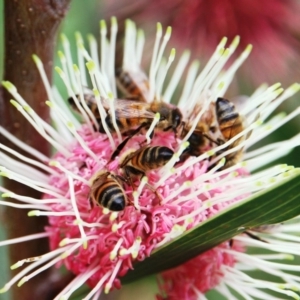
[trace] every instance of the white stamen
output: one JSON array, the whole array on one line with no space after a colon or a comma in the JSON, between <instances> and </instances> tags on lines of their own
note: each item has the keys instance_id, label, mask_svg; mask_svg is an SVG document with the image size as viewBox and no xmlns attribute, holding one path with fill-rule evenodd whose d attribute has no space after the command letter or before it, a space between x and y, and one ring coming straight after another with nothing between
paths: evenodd
<instances>
[{"instance_id":1,"label":"white stamen","mask_svg":"<svg viewBox=\"0 0 300 300\"><path fill-rule=\"evenodd\" d=\"M101 20L99 24L100 24L100 28L101 46L101 70L103 74L105 74L106 68L106 61L108 54L106 50L107 50L106 45L108 42L106 38L107 34L107 26L105 20Z\"/></svg>"},{"instance_id":2,"label":"white stamen","mask_svg":"<svg viewBox=\"0 0 300 300\"><path fill-rule=\"evenodd\" d=\"M161 179L155 184L155 188L159 187L164 181L174 173L173 167L177 161L179 161L180 156L185 149L189 146L189 144L188 142L184 142L183 144L182 142L177 152L174 153L172 157L159 171L159 172Z\"/></svg>"},{"instance_id":3,"label":"white stamen","mask_svg":"<svg viewBox=\"0 0 300 300\"><path fill-rule=\"evenodd\" d=\"M13 171L19 173L20 175L27 176L27 177L32 179L33 180L38 179L42 181L47 182L49 178L46 174L30 166L12 158L3 153L0 153L0 161L3 162L3 166L7 168L9 168Z\"/></svg>"},{"instance_id":4,"label":"white stamen","mask_svg":"<svg viewBox=\"0 0 300 300\"><path fill-rule=\"evenodd\" d=\"M64 238L64 239L60 241L59 246L60 247L67 246L65 245L71 244L78 243L78 242L82 244L87 241L92 240L96 240L100 237L96 235L88 235L90 236L86 236L84 239L80 238Z\"/></svg>"},{"instance_id":5,"label":"white stamen","mask_svg":"<svg viewBox=\"0 0 300 300\"><path fill-rule=\"evenodd\" d=\"M120 238L116 243L113 249L110 253L110 260L114 260L117 256L119 249L121 246L123 242L123 238Z\"/></svg>"},{"instance_id":6,"label":"white stamen","mask_svg":"<svg viewBox=\"0 0 300 300\"><path fill-rule=\"evenodd\" d=\"M115 57L114 53L116 52L116 42L118 27L118 25L116 17L112 17L111 20L110 40L110 44L109 53L112 54L108 56L109 61L108 64L108 74L110 85L111 86L114 97L115 99L117 95L116 85L115 74Z\"/></svg>"},{"instance_id":7,"label":"white stamen","mask_svg":"<svg viewBox=\"0 0 300 300\"><path fill-rule=\"evenodd\" d=\"M64 147L62 142L54 139L47 134L44 129L41 125L41 122L36 122L38 117L38 116L34 119L33 119L31 114L33 111L30 106L23 107L17 102L14 100L10 100L11 104L15 106L17 109L29 122L40 134L43 137L52 145L59 151L62 152L63 155L68 156L70 155L70 152Z\"/></svg>"},{"instance_id":8,"label":"white stamen","mask_svg":"<svg viewBox=\"0 0 300 300\"><path fill-rule=\"evenodd\" d=\"M29 217L36 216L75 216L75 213L71 211L54 212L52 211L47 212L36 210L31 210L33 211L29 211L28 214Z\"/></svg>"},{"instance_id":9,"label":"white stamen","mask_svg":"<svg viewBox=\"0 0 300 300\"><path fill-rule=\"evenodd\" d=\"M65 101L59 93L56 87L53 87L53 92L55 99L54 103L62 110L63 110L65 114L71 121L75 126L77 128L81 127L80 126L80 122L76 119L74 115L71 111L69 105L68 107ZM57 117L53 110L50 110L50 115L52 119L58 133L60 135L65 139L66 143L66 144L70 144L73 140L73 136L69 130L65 127L60 118Z\"/></svg>"},{"instance_id":10,"label":"white stamen","mask_svg":"<svg viewBox=\"0 0 300 300\"><path fill-rule=\"evenodd\" d=\"M59 203L64 204L69 203L69 199L63 198L43 199L37 199L30 197L19 195L12 192L0 186L0 191L2 191L5 193L0 196L3 198L7 198L5 197L13 198L22 202L24 202L30 204L48 204Z\"/></svg>"},{"instance_id":11,"label":"white stamen","mask_svg":"<svg viewBox=\"0 0 300 300\"><path fill-rule=\"evenodd\" d=\"M69 298L71 295L73 293L78 289L94 274L102 267L100 265L96 266L96 262L92 264L87 268L87 269L78 275L77 274L76 280L73 280L71 284L67 287L69 287L68 290L64 289L65 290L59 297L59 298L56 297L55 299L65 300L69 299Z\"/></svg>"},{"instance_id":12,"label":"white stamen","mask_svg":"<svg viewBox=\"0 0 300 300\"><path fill-rule=\"evenodd\" d=\"M29 158L10 148L0 143L0 149L2 149L17 157L17 158L35 166L44 170L49 173L53 175L57 175L58 173L54 170L51 168L50 168L44 164L37 161Z\"/></svg>"},{"instance_id":13,"label":"white stamen","mask_svg":"<svg viewBox=\"0 0 300 300\"><path fill-rule=\"evenodd\" d=\"M282 103L287 99L290 98L300 90L300 84L296 83L295 83L289 87L270 105L265 105L265 109L263 110L261 118L264 120Z\"/></svg>"},{"instance_id":14,"label":"white stamen","mask_svg":"<svg viewBox=\"0 0 300 300\"><path fill-rule=\"evenodd\" d=\"M172 193L171 193L166 197L164 199L162 203L163 204L164 204L171 200L175 199L175 197L176 197L180 194L187 189L189 189L190 188L192 183L190 182L192 181L187 181L182 184L182 185L177 188L176 187Z\"/></svg>"},{"instance_id":15,"label":"white stamen","mask_svg":"<svg viewBox=\"0 0 300 300\"><path fill-rule=\"evenodd\" d=\"M252 45L248 45L244 51L242 53L234 62L230 67L225 73L225 78L221 78L224 83L223 91L216 96L220 97L224 96L225 92L228 88L228 87L231 83L237 70L244 62L248 57L250 54L252 50ZM237 42L236 47L238 44ZM216 87L218 84L217 82ZM232 51L233 52L235 49Z\"/></svg>"},{"instance_id":16,"label":"white stamen","mask_svg":"<svg viewBox=\"0 0 300 300\"><path fill-rule=\"evenodd\" d=\"M114 99L112 94L109 94L108 102L109 104L111 116L113 126L117 134L117 136L120 144L122 141L122 137L118 126L116 122L115 108L114 104L116 104L113 102L118 101Z\"/></svg>"},{"instance_id":17,"label":"white stamen","mask_svg":"<svg viewBox=\"0 0 300 300\"><path fill-rule=\"evenodd\" d=\"M139 199L139 197L142 192L144 187L148 182L148 178L145 176L141 179L140 184L137 190L133 192L134 204L135 208L138 210L140 210L140 206L138 201Z\"/></svg>"},{"instance_id":18,"label":"white stamen","mask_svg":"<svg viewBox=\"0 0 300 300\"><path fill-rule=\"evenodd\" d=\"M84 86L88 86L87 81L86 70L84 62L84 58L83 54L81 50L82 46L84 49L84 43L81 34L78 32L76 32L75 35L77 50L77 59L80 72L81 76L81 81L83 85Z\"/></svg>"},{"instance_id":19,"label":"white stamen","mask_svg":"<svg viewBox=\"0 0 300 300\"><path fill-rule=\"evenodd\" d=\"M170 103L168 102L170 102L175 90L178 85L179 81L181 78L184 71L185 70L190 57L190 51L184 51L181 57L178 62L170 81L164 93L163 98L164 102Z\"/></svg>"},{"instance_id":20,"label":"white stamen","mask_svg":"<svg viewBox=\"0 0 300 300\"><path fill-rule=\"evenodd\" d=\"M80 245L81 244L78 244L74 246L69 248L68 247L56 249L58 250L67 249L64 253L60 255L48 263L36 270L32 273L29 275L23 277L18 283L18 287L22 286L25 283L29 280L34 277L38 274L49 268L68 256L77 249ZM44 262L44 261L49 259L47 256L47 259L42 258L41 261ZM35 261L31 266L38 262L40 261ZM22 272L21 272L17 275L19 276ZM23 269L26 270L27 268ZM28 273L28 272L29 271L25 272Z\"/></svg>"},{"instance_id":21,"label":"white stamen","mask_svg":"<svg viewBox=\"0 0 300 300\"><path fill-rule=\"evenodd\" d=\"M72 62L72 57L70 48L70 44L68 39L65 34L61 34L61 38L62 44L66 58L67 65L68 71L68 75L70 78L70 83L74 90L76 86L76 83L73 71ZM49 98L50 102L52 99L53 98Z\"/></svg>"},{"instance_id":22,"label":"white stamen","mask_svg":"<svg viewBox=\"0 0 300 300\"><path fill-rule=\"evenodd\" d=\"M144 46L145 42L145 38L143 30L139 29L138 28L137 34L136 51L136 60L138 65L142 64L141 63L143 51Z\"/></svg>"},{"instance_id":23,"label":"white stamen","mask_svg":"<svg viewBox=\"0 0 300 300\"><path fill-rule=\"evenodd\" d=\"M83 298L83 300L89 300L93 295L97 293L100 296L102 289L102 287L104 283L112 273L112 271L110 271L106 273L105 274L100 280L97 284L88 294L88 295ZM96 300L98 299L97 297ZM94 298L92 299L94 300ZM98 292L99 291L101 292Z\"/></svg>"},{"instance_id":24,"label":"white stamen","mask_svg":"<svg viewBox=\"0 0 300 300\"><path fill-rule=\"evenodd\" d=\"M39 205L21 204L11 203L13 202L1 201L0 199L0 205L12 207L16 208L25 209L38 209L51 210L51 208L47 206L45 206L41 204Z\"/></svg>"},{"instance_id":25,"label":"white stamen","mask_svg":"<svg viewBox=\"0 0 300 300\"><path fill-rule=\"evenodd\" d=\"M51 236L51 233L49 232L43 232L41 233L40 233L24 236L18 238L10 239L4 241L0 241L0 247L3 246L14 244L15 244L28 241L37 239L44 238Z\"/></svg>"},{"instance_id":26,"label":"white stamen","mask_svg":"<svg viewBox=\"0 0 300 300\"><path fill-rule=\"evenodd\" d=\"M11 286L15 283L26 274L33 269L42 264L46 261L50 259L59 253L61 253L67 248L60 248L46 254L45 253L46 257L42 255L40 260L34 261L34 262L25 268L11 279L10 281L6 283L2 289L0 289L0 294L5 292L9 290ZM18 267L18 263L17 263L12 267L14 268Z\"/></svg>"},{"instance_id":27,"label":"white stamen","mask_svg":"<svg viewBox=\"0 0 300 300\"><path fill-rule=\"evenodd\" d=\"M268 145L257 150L259 151L256 152L260 152L259 150L261 150L261 154L260 153L254 154L256 153L249 152L249 156L245 154L245 158L251 157L255 157L244 162L247 164L247 168L251 171L253 171L287 154L293 149L298 146L299 146L300 140L300 134L296 135L296 136L289 140L281 142ZM255 152L256 150L252 151Z\"/></svg>"},{"instance_id":28,"label":"white stamen","mask_svg":"<svg viewBox=\"0 0 300 300\"><path fill-rule=\"evenodd\" d=\"M6 177L10 179L15 180L28 186L32 187L45 193L53 194L53 195L57 196L60 191L61 193L61 190L45 182L40 181L28 178L28 176L24 176L10 170L4 167L0 166L0 175Z\"/></svg>"},{"instance_id":29,"label":"white stamen","mask_svg":"<svg viewBox=\"0 0 300 300\"><path fill-rule=\"evenodd\" d=\"M131 254L132 258L135 259L137 258L139 250L140 250L140 246L142 241L141 237L137 237L133 243L132 246L127 249L123 248L119 251L120 256L122 256L126 255Z\"/></svg>"},{"instance_id":30,"label":"white stamen","mask_svg":"<svg viewBox=\"0 0 300 300\"><path fill-rule=\"evenodd\" d=\"M84 98L82 86L80 78L80 73L78 67L74 63L73 68L76 80L76 83L79 90L79 94L80 104L77 97L73 92L71 92L71 96L77 108L81 114L90 131L93 136L95 136L95 132L93 128L93 125L90 120L91 118L94 123L94 126L98 126L97 122L94 116L88 107Z\"/></svg>"},{"instance_id":31,"label":"white stamen","mask_svg":"<svg viewBox=\"0 0 300 300\"><path fill-rule=\"evenodd\" d=\"M106 284L104 290L105 294L108 294L112 286L113 281L115 278L121 266L123 261L120 258L116 264L114 269L113 270L113 271L109 280Z\"/></svg>"},{"instance_id":32,"label":"white stamen","mask_svg":"<svg viewBox=\"0 0 300 300\"><path fill-rule=\"evenodd\" d=\"M148 145L149 143L150 145L151 140L150 136L154 129L156 125L160 120L160 114L158 113L156 113L154 118L151 124L151 125L147 131L145 135L145 137Z\"/></svg>"},{"instance_id":33,"label":"white stamen","mask_svg":"<svg viewBox=\"0 0 300 300\"><path fill-rule=\"evenodd\" d=\"M2 135L9 140L14 144L26 152L31 154L32 156L37 158L39 160L46 163L48 162L49 158L37 150L30 146L26 144L11 134L5 129L1 126L0 127L0 134Z\"/></svg>"},{"instance_id":34,"label":"white stamen","mask_svg":"<svg viewBox=\"0 0 300 300\"><path fill-rule=\"evenodd\" d=\"M223 54L225 50L224 47L226 43L227 39L227 38L224 37L221 41L217 47L215 51L201 72L196 79L194 83L193 88L191 92L188 96L188 97L190 101L189 105L187 108L188 110L196 104L194 102L196 97L197 97L201 94L201 90L203 90L203 84L205 84L208 78L208 75L211 70L219 60Z\"/></svg>"},{"instance_id":35,"label":"white stamen","mask_svg":"<svg viewBox=\"0 0 300 300\"><path fill-rule=\"evenodd\" d=\"M72 177L69 174L68 176L69 186L70 198L73 208L76 217L78 228L80 232L82 240L86 240L86 235L86 234L82 225L82 221L77 205L75 195L74 185ZM86 249L87 249L87 242L85 241L83 244L83 248Z\"/></svg>"},{"instance_id":36,"label":"white stamen","mask_svg":"<svg viewBox=\"0 0 300 300\"><path fill-rule=\"evenodd\" d=\"M91 78L92 82L93 80L92 76L93 78L94 76L97 80L96 88L100 90L102 95L105 97L107 97L107 93L111 92L111 91L107 77L103 74L106 74L102 72L98 69L97 69L95 64L92 59L92 58L89 54L85 49L83 45L84 44L79 44L78 47L84 57L87 61L86 65L88 68ZM92 69L92 73L91 75L91 70L89 69Z\"/></svg>"},{"instance_id":37,"label":"white stamen","mask_svg":"<svg viewBox=\"0 0 300 300\"><path fill-rule=\"evenodd\" d=\"M134 46L135 41L133 38L135 35L134 31L136 30L135 25L131 20L127 19L125 22L125 31L124 48L123 59L123 63L122 65L123 69L129 69L134 68L134 52L133 54L134 49L133 44Z\"/></svg>"},{"instance_id":38,"label":"white stamen","mask_svg":"<svg viewBox=\"0 0 300 300\"><path fill-rule=\"evenodd\" d=\"M152 100L155 93L155 81L156 71L155 69L158 51L160 42L162 35L162 27L161 23L157 23L157 29L155 42L153 51L151 63L149 73L149 80L150 92L149 90L150 97L150 101Z\"/></svg>"},{"instance_id":39,"label":"white stamen","mask_svg":"<svg viewBox=\"0 0 300 300\"><path fill-rule=\"evenodd\" d=\"M169 56L167 65L166 66L162 65L162 69L161 76L159 76L157 81L156 84L156 99L161 99L163 85L168 71L171 65L175 58L176 51L173 47Z\"/></svg>"},{"instance_id":40,"label":"white stamen","mask_svg":"<svg viewBox=\"0 0 300 300\"><path fill-rule=\"evenodd\" d=\"M292 112L287 116L275 125L274 125L270 128L268 128L268 124L266 124L267 130L265 130L260 134L253 134L248 140L248 146L249 146L254 144L268 135L274 131L278 128L279 128L289 121L295 117L300 114L300 106Z\"/></svg>"},{"instance_id":41,"label":"white stamen","mask_svg":"<svg viewBox=\"0 0 300 300\"><path fill-rule=\"evenodd\" d=\"M96 69L100 70L101 69L100 67L98 45L96 38L91 34L89 34L88 37L89 46L90 50L91 56L92 59L95 64ZM102 72L106 74L105 72L106 71L102 69ZM104 68L104 65L102 65L102 68Z\"/></svg>"},{"instance_id":42,"label":"white stamen","mask_svg":"<svg viewBox=\"0 0 300 300\"><path fill-rule=\"evenodd\" d=\"M81 182L82 182L87 185L90 185L89 181L85 179L81 176L75 174L70 171L61 165L59 161L53 161L55 160L49 162L50 167L51 166L53 166L57 168L68 175L75 179L76 179Z\"/></svg>"},{"instance_id":43,"label":"white stamen","mask_svg":"<svg viewBox=\"0 0 300 300\"><path fill-rule=\"evenodd\" d=\"M193 88L196 76L200 65L199 61L193 61L189 68L182 93L177 104L178 107L184 111L182 112L185 113L185 109L183 110L184 106L186 106L186 101L191 93L192 88Z\"/></svg>"},{"instance_id":44,"label":"white stamen","mask_svg":"<svg viewBox=\"0 0 300 300\"><path fill-rule=\"evenodd\" d=\"M74 125L71 121L66 118L68 117L64 115L63 111L60 110L58 106L53 103L49 101L46 101L46 103L49 107L57 112L57 116L61 119L64 124L70 131L84 150L85 150L87 154L93 158L96 162L100 163L100 162L97 156L87 145L83 139L77 132Z\"/></svg>"}]
</instances>

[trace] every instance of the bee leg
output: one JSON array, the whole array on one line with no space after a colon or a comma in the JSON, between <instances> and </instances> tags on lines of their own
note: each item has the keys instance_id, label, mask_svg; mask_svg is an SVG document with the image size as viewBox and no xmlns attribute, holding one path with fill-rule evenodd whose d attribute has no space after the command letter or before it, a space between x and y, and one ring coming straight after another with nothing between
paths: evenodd
<instances>
[{"instance_id":1,"label":"bee leg","mask_svg":"<svg viewBox=\"0 0 300 300\"><path fill-rule=\"evenodd\" d=\"M132 133L122 141L117 147L112 154L110 160L110 162L114 160L120 153L122 150L126 145L129 140L135 135L144 127L148 125L147 123L142 123L138 128L130 132Z\"/></svg>"},{"instance_id":2,"label":"bee leg","mask_svg":"<svg viewBox=\"0 0 300 300\"><path fill-rule=\"evenodd\" d=\"M149 189L154 193L159 200L159 205L161 205L163 201L163 197L162 196L153 186L148 183L146 183L146 185L148 188Z\"/></svg>"},{"instance_id":3,"label":"bee leg","mask_svg":"<svg viewBox=\"0 0 300 300\"><path fill-rule=\"evenodd\" d=\"M222 140L219 139L217 140L212 139L209 135L205 134L203 134L203 137L207 138L207 139L218 146L222 144Z\"/></svg>"},{"instance_id":4,"label":"bee leg","mask_svg":"<svg viewBox=\"0 0 300 300\"><path fill-rule=\"evenodd\" d=\"M147 143L147 139L143 140L140 144L139 142L140 147L141 147ZM150 133L149 137L151 141L154 135L154 130Z\"/></svg>"},{"instance_id":5,"label":"bee leg","mask_svg":"<svg viewBox=\"0 0 300 300\"><path fill-rule=\"evenodd\" d=\"M187 147L181 154L178 161L175 163L175 167L176 166L181 163L185 162L190 156L192 156L191 152L190 151L190 147Z\"/></svg>"},{"instance_id":6,"label":"bee leg","mask_svg":"<svg viewBox=\"0 0 300 300\"><path fill-rule=\"evenodd\" d=\"M255 240L262 241L260 242L268 243L267 241L254 234L252 234L252 233L248 231L245 231L243 232L251 238Z\"/></svg>"},{"instance_id":7,"label":"bee leg","mask_svg":"<svg viewBox=\"0 0 300 300\"><path fill-rule=\"evenodd\" d=\"M94 208L95 206L94 201L90 198L92 197L89 197L90 209L90 210Z\"/></svg>"}]
</instances>

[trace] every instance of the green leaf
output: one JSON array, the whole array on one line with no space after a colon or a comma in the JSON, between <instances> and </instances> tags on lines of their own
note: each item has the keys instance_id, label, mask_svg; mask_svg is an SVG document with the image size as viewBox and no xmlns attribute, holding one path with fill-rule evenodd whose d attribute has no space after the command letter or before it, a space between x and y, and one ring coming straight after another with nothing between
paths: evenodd
<instances>
[{"instance_id":1,"label":"green leaf","mask_svg":"<svg viewBox=\"0 0 300 300\"><path fill-rule=\"evenodd\" d=\"M241 202L232 206L221 213L200 224L196 227L188 231L179 237L159 248L154 251L151 256L143 261L134 264L134 270L128 272L122 279L122 283L128 283L145 276L163 271L177 266L206 251L225 241L229 240L236 235L250 228L259 226L265 224L273 224L285 221L294 217L300 214L300 169L294 169L293 172L289 172L287 178L269 188L254 195Z\"/></svg>"}]
</instances>

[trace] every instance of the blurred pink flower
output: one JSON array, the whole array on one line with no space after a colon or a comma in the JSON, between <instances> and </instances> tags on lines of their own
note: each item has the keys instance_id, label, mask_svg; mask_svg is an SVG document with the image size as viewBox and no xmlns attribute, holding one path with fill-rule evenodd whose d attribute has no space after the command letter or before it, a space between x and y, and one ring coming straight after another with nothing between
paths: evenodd
<instances>
[{"instance_id":1,"label":"blurred pink flower","mask_svg":"<svg viewBox=\"0 0 300 300\"><path fill-rule=\"evenodd\" d=\"M282 82L287 83L295 78L300 78L300 17L300 2L296 0L272 0L268 1L252 0L212 0L208 1L202 0L195 1L191 0L184 0L166 1L156 0L152 1L144 0L133 2L128 0L120 1L106 1L101 10L106 16L115 15L121 20L130 18L144 27L159 20L165 26L171 26L174 32L173 39L174 46L179 50L191 49L195 58L206 61L209 57L221 38L225 35L230 41L237 35L242 36L241 49L250 43L254 46L253 54L242 67L238 81L248 86L251 81L255 85L265 82ZM234 58L239 54L238 50Z\"/></svg>"}]
</instances>

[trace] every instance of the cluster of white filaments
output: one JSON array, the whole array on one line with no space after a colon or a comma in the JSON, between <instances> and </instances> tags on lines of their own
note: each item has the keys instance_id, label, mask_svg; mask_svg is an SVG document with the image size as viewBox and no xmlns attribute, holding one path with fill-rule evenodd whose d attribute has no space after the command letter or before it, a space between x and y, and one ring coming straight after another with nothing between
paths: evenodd
<instances>
[{"instance_id":1,"label":"cluster of white filaments","mask_svg":"<svg viewBox=\"0 0 300 300\"><path fill-rule=\"evenodd\" d=\"M107 113L102 104L102 98L108 99L112 114L118 97L115 75L115 52L117 29L116 19L112 17L110 35L108 41L106 23L101 20L100 27L101 42L100 57L97 41L92 35L88 36L88 51L80 34L76 32L77 55L77 65L73 64L69 42L66 36L62 35L63 52L58 52L62 68L55 68L65 85L69 96L72 97L86 124L84 128L74 116L56 88L51 86L47 78L41 61L37 56L33 56L47 92L49 108L55 128L41 119L22 97L12 83L5 81L3 85L13 97L11 103L59 153L53 158L49 158L14 137L1 126L0 133L22 150L35 158L29 158L0 143L0 175L24 184L46 195L42 200L17 194L1 186L2 198L14 198L20 202L0 201L0 205L9 206L21 209L31 209L28 216L47 216L51 219L70 216L79 233L77 238L51 239L53 232L49 231L0 242L0 246L48 237L53 245L53 250L38 257L24 259L11 266L13 270L27 263L31 263L10 280L0 291L5 293L15 282L20 286L44 270L66 259L81 249L86 250L93 241L100 237L91 230L104 227L109 221L113 233L122 229L126 221L119 219L119 214L103 208L101 217L106 223L88 221L89 217L88 209L82 210L82 202L76 198L76 187L79 183L86 187L87 195L93 173L84 175L78 173L79 166L74 167L71 158L68 165L60 163L62 157L68 159L74 155L71 149L75 143L80 149L84 161L95 169L105 168L106 162L89 142L99 134L94 129L99 125L84 99L85 89L90 81L101 119L110 147L109 154L113 151L123 138L113 116L114 135L110 132L105 120ZM165 183L183 174L190 174L195 166L210 167L209 171L199 171L199 176L176 185L162 198L161 205L180 205L202 194L207 195L212 191L219 189L226 192L215 193L210 199L188 214L177 217L170 231L165 233L149 253L154 249L163 245L199 223L201 214L215 205L222 205L234 199L238 200L254 194L279 182L300 171L289 166L282 165L269 168L244 177L239 176L242 169L252 172L287 153L300 144L300 134L288 140L272 144L245 153L243 161L223 170L227 155L243 148L247 149L300 114L300 106L288 115L278 115L269 119L270 114L281 104L300 90L300 84L294 84L285 90L278 83L271 86L261 85L239 110L240 115L247 116L248 126L232 139L196 157L191 157L182 164L175 165L181 154L188 146L187 142L211 102L224 95L237 70L251 52L251 46L247 47L237 60L224 72L224 66L239 44L238 36L226 49L227 38L223 38L205 67L198 73L199 61L192 62L189 66L189 52L184 52L179 59L170 79L166 80L169 69L175 59L175 49L171 50L169 57L165 58L164 53L171 34L170 27L163 36L162 26L158 24L153 53L149 71L149 92L146 100L162 99L167 103L174 101L182 112L184 119L188 117L201 100L201 108L193 120L186 136L178 142L170 161L158 171L157 180L153 185L155 189L163 188ZM221 270L224 275L221 283L214 288L229 299L235 299L230 290L234 290L246 299L276 299L262 290L268 289L300 300L295 291L300 291L300 278L287 271L300 271L299 266L274 261L294 258L300 254L300 239L297 235L299 218L289 224L279 225L257 233L264 240L257 240L245 235L234 237L233 243L240 243L244 248L253 247L271 251L277 254L247 254L233 248L223 249L224 253L232 255L238 264L233 266L223 265ZM92 281L92 289L84 299L97 299L102 292L110 292L127 256L134 261L141 252L143 241L138 235L127 249L122 237L116 242L108 258L117 263L96 282ZM137 30L134 23L128 20L126 26L123 62L123 70L134 73L140 71L145 37L141 30ZM100 271L100 258L95 260L69 284L64 289L55 299L68 299L74 291ZM144 177L133 193L133 204L137 212L148 208L140 199L150 178ZM259 270L282 278L285 283L280 284L253 278L245 273L252 270ZM62 174L64 178L60 184L67 186L68 193L49 182L49 176L58 177ZM160 118L157 114L146 134L147 143L151 143L151 134ZM180 97L175 98L175 92L185 72L186 77ZM234 147L228 147L237 140L251 133L250 137ZM53 211L53 204L69 208L59 211ZM205 299L204 295L195 288L195 293L199 293L199 299ZM89 135L89 140L83 137L83 131Z\"/></svg>"}]
</instances>

